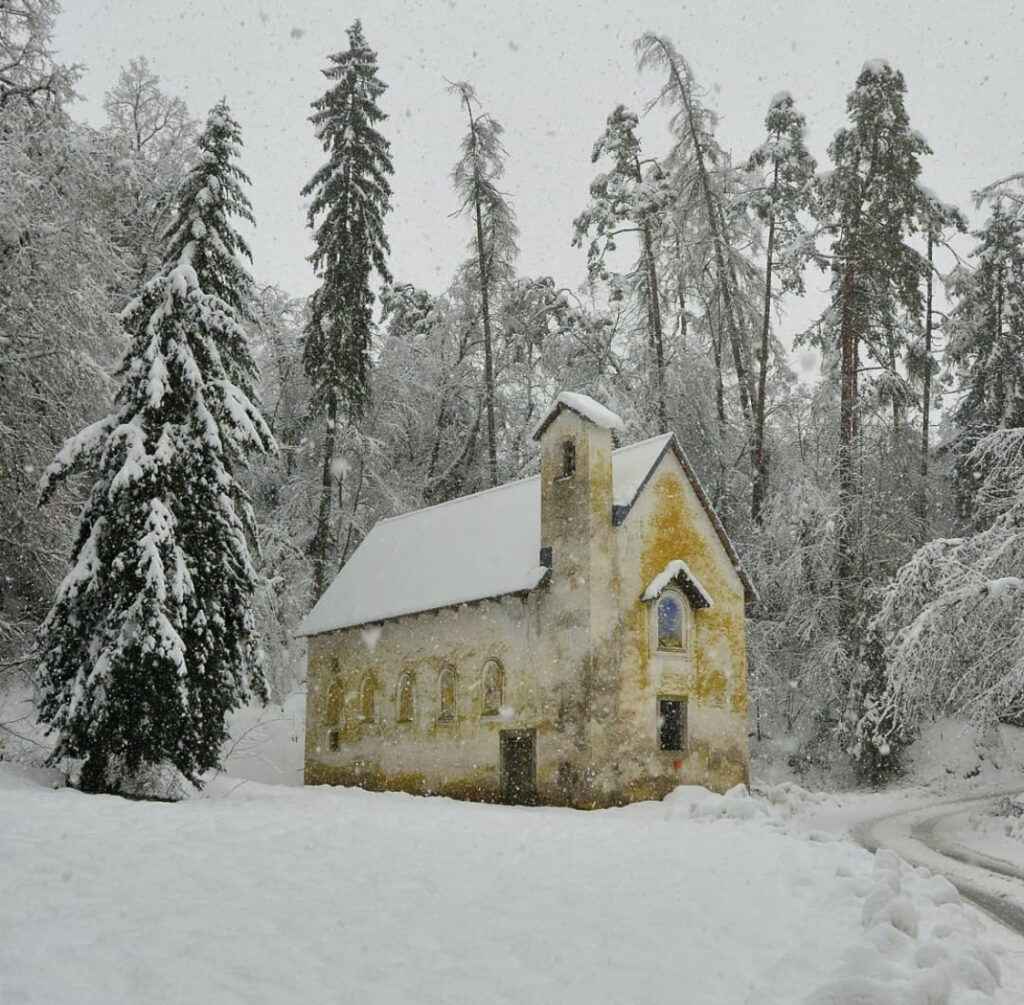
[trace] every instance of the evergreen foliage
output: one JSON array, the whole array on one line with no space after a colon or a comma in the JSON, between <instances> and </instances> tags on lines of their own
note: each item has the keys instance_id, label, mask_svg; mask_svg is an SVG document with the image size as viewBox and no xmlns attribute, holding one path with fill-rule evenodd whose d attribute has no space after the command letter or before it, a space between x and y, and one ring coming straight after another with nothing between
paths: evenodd
<instances>
[{"instance_id":1,"label":"evergreen foliage","mask_svg":"<svg viewBox=\"0 0 1024 1005\"><path fill-rule=\"evenodd\" d=\"M856 540L858 529L854 460L858 406L858 378L862 348L890 377L895 377L895 364L906 343L906 316L919 317L921 308L921 282L925 272L920 255L907 242L927 213L926 200L918 184L921 157L932 152L923 136L911 129L905 106L906 85L902 74L880 59L865 63L847 100L848 126L838 131L828 149L835 168L818 181L821 218L832 234L832 330L837 346L825 346L839 361L840 418L839 425L839 529L837 547L837 575L843 623L853 627L858 603ZM890 395L899 382L889 380Z\"/></svg>"},{"instance_id":2,"label":"evergreen foliage","mask_svg":"<svg viewBox=\"0 0 1024 1005\"><path fill-rule=\"evenodd\" d=\"M313 103L314 114L310 117L328 159L301 191L304 196L312 196L307 218L317 245L311 259L321 283L312 300L311 316L304 347L304 364L321 403L336 401L352 420L361 417L369 398L368 370L374 296L370 284L374 269L387 282L391 280L386 261L389 248L383 221L390 208L392 166L389 144L376 128L386 117L377 104L387 86L377 78L377 54L367 46L359 20L348 29L349 49L329 56L330 65L322 73L333 85Z\"/></svg>"},{"instance_id":3,"label":"evergreen foliage","mask_svg":"<svg viewBox=\"0 0 1024 1005\"><path fill-rule=\"evenodd\" d=\"M113 413L71 438L42 478L44 500L73 472L84 470L95 478L80 519L71 570L58 589L55 604L40 629L41 720L59 735L52 759L83 759L79 784L90 791L134 792L147 771L169 766L194 783L219 763L227 713L265 690L252 609L257 579L248 547L256 532L248 500L235 475L243 455L273 449L273 438L252 400L232 379L247 338L233 305L202 287L196 263L209 270L230 230L233 194L210 186L186 186L163 267L121 317L130 342L117 375L120 381ZM220 106L207 127L215 133L229 116ZM193 226L201 213L218 222L219 229ZM221 146L220 155L229 160L238 147ZM178 240L187 220L192 240ZM220 164L221 173L233 174L228 163Z\"/></svg>"},{"instance_id":4,"label":"evergreen foliage","mask_svg":"<svg viewBox=\"0 0 1024 1005\"><path fill-rule=\"evenodd\" d=\"M774 276L778 272L780 293L803 292L803 271L808 261L817 254L813 239L805 230L800 214L810 211L815 164L805 145L805 118L796 110L791 94L782 91L772 99L765 123L768 138L751 154L747 170L764 173L764 185L754 189L747 198L758 217L767 227L764 302L759 358L754 445L755 474L751 510L753 519L759 523L768 490L768 454L765 441L767 378Z\"/></svg>"},{"instance_id":5,"label":"evergreen foliage","mask_svg":"<svg viewBox=\"0 0 1024 1005\"><path fill-rule=\"evenodd\" d=\"M990 483L989 473L977 466L987 455L978 455L974 449L983 437L996 430L1024 427L1024 216L1003 198L995 198L986 224L974 234L979 241L973 253L978 265L973 271L962 270L954 283L959 298L950 323L951 336L945 362L959 379L962 394L952 412L959 434L957 445L957 486L962 513L982 527L991 519L991 510L981 490Z\"/></svg>"},{"instance_id":6,"label":"evergreen foliage","mask_svg":"<svg viewBox=\"0 0 1024 1005\"><path fill-rule=\"evenodd\" d=\"M352 424L362 419L370 398L369 368L374 295L370 284L374 269L385 282L391 281L386 262L389 247L383 221L390 207L392 165L388 143L376 128L386 117L377 104L387 86L377 78L377 54L367 46L359 20L348 29L349 50L329 56L330 64L322 73L334 85L314 103L311 118L328 159L301 191L312 198L307 217L317 245L311 259L321 283L311 298L303 352L304 368L313 388L315 404L325 416L320 493L314 534L308 547L313 561L313 593L318 597L327 585L329 558L337 544L331 518L339 412Z\"/></svg>"},{"instance_id":7,"label":"evergreen foliage","mask_svg":"<svg viewBox=\"0 0 1024 1005\"><path fill-rule=\"evenodd\" d=\"M166 235L165 263L180 261L188 255L201 290L218 298L230 307L237 321L251 321L255 285L244 263L252 257L249 247L235 228L234 219L254 224L251 206L242 186L249 184L249 178L236 163L241 150L241 132L225 101L221 100L211 110L197 143L198 157L196 165L187 173L179 193L179 209ZM230 379L248 395L252 396L255 369L248 338L240 328L231 341L220 344L218 348Z\"/></svg>"}]
</instances>

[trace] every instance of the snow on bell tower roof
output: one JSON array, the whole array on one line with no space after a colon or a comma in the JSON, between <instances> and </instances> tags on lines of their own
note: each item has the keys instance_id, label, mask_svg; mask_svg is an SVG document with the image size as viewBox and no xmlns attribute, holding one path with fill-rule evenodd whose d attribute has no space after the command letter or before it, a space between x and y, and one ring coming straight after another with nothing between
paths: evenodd
<instances>
[{"instance_id":1,"label":"snow on bell tower roof","mask_svg":"<svg viewBox=\"0 0 1024 1005\"><path fill-rule=\"evenodd\" d=\"M625 430L625 424L619 416L589 396L574 392L561 392L552 402L547 411L535 427L532 434L533 440L539 440L547 428L562 410L568 409L580 417L602 428L621 432Z\"/></svg>"}]
</instances>

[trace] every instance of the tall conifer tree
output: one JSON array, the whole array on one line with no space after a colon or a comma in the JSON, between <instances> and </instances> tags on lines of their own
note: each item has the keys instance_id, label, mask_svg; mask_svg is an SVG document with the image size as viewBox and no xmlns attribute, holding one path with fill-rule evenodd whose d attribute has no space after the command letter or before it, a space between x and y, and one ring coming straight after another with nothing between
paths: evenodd
<instances>
[{"instance_id":1,"label":"tall conifer tree","mask_svg":"<svg viewBox=\"0 0 1024 1005\"><path fill-rule=\"evenodd\" d=\"M239 314L246 312L247 276L224 264L225 249L241 247L230 217L251 218L245 195L229 181L244 178L232 162L239 145L237 129L223 103L213 110L201 143L205 156L184 185L161 269L121 317L130 345L120 366L115 411L69 441L43 477L44 500L72 472L83 469L96 477L78 527L73 564L40 631L41 719L60 734L54 757L83 759L79 785L89 791L137 791L144 771L169 765L193 782L219 762L227 712L265 690L251 605L257 577L249 554L255 528L248 500L234 472L247 452L273 449L273 438L253 401L233 376L252 377L253 368Z\"/></svg>"},{"instance_id":2,"label":"tall conifer tree","mask_svg":"<svg viewBox=\"0 0 1024 1005\"><path fill-rule=\"evenodd\" d=\"M994 198L990 217L975 234L977 267L972 272L962 274L956 282L958 298L951 320L952 336L946 352L946 361L958 376L964 392L952 413L958 430L956 476L961 513L983 527L987 523L984 503L979 507L978 488L989 480L975 449L981 438L997 430L1024 427L1024 221L1021 212L1004 199Z\"/></svg>"},{"instance_id":3,"label":"tall conifer tree","mask_svg":"<svg viewBox=\"0 0 1024 1005\"><path fill-rule=\"evenodd\" d=\"M764 185L753 192L749 200L757 215L767 226L765 280L754 432L754 451L755 473L752 496L752 518L759 523L768 488L768 457L765 445L766 398L773 281L778 273L779 293L803 292L803 269L813 250L813 243L801 223L800 214L810 208L815 161L806 148L804 116L796 109L791 94L781 91L772 99L765 121L767 138L751 155L747 168L765 173Z\"/></svg>"},{"instance_id":4,"label":"tall conifer tree","mask_svg":"<svg viewBox=\"0 0 1024 1005\"><path fill-rule=\"evenodd\" d=\"M304 366L314 388L316 405L323 410L326 419L317 525L310 547L314 568L314 592L319 596L326 586L331 540L331 507L338 420L342 415L351 423L361 418L369 398L369 370L374 296L370 284L374 270L387 283L391 279L386 262L389 247L383 221L390 208L392 163L389 144L376 128L386 117L377 103L387 86L377 78L377 54L367 46L359 20L348 29L349 50L329 56L330 64L322 73L333 85L314 103L311 118L328 159L301 192L312 197L307 217L317 246L310 258L322 283L311 299L310 320L305 339Z\"/></svg>"},{"instance_id":5,"label":"tall conifer tree","mask_svg":"<svg viewBox=\"0 0 1024 1005\"><path fill-rule=\"evenodd\" d=\"M839 519L837 547L837 571L842 623L849 625L854 612L856 557L856 506L855 451L860 353L864 346L882 361L882 343L898 326L895 316L901 308L916 317L920 311L923 267L920 255L906 243L906 238L916 231L926 211L926 198L918 184L921 157L932 152L923 136L911 129L904 101L906 87L903 75L881 59L865 63L846 101L850 124L837 132L828 150L835 167L819 184L822 218L832 228L833 313L838 319L840 379L839 470Z\"/></svg>"}]
</instances>

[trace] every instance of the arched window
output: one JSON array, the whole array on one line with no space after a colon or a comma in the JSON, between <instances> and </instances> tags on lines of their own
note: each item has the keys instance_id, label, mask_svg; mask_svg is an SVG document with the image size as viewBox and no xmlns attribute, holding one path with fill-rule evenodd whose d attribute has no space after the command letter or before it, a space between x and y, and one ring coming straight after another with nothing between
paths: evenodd
<instances>
[{"instance_id":1,"label":"arched window","mask_svg":"<svg viewBox=\"0 0 1024 1005\"><path fill-rule=\"evenodd\" d=\"M397 712L396 721L400 723L412 722L414 713L414 682L411 674L403 673L399 679L397 695Z\"/></svg>"},{"instance_id":2,"label":"arched window","mask_svg":"<svg viewBox=\"0 0 1024 1005\"><path fill-rule=\"evenodd\" d=\"M564 479L570 478L574 475L576 468L576 455L575 444L572 439L564 439L561 444L561 472L560 477Z\"/></svg>"},{"instance_id":3,"label":"arched window","mask_svg":"<svg viewBox=\"0 0 1024 1005\"><path fill-rule=\"evenodd\" d=\"M454 669L447 668L442 671L439 680L440 702L438 720L448 722L456 720L456 675Z\"/></svg>"},{"instance_id":4,"label":"arched window","mask_svg":"<svg viewBox=\"0 0 1024 1005\"><path fill-rule=\"evenodd\" d=\"M360 720L364 723L372 723L376 721L376 684L372 676L367 675L363 679L360 691Z\"/></svg>"},{"instance_id":5,"label":"arched window","mask_svg":"<svg viewBox=\"0 0 1024 1005\"><path fill-rule=\"evenodd\" d=\"M499 714L503 701L503 671L499 663L493 659L485 664L482 674L481 705L481 714L486 716Z\"/></svg>"},{"instance_id":6,"label":"arched window","mask_svg":"<svg viewBox=\"0 0 1024 1005\"><path fill-rule=\"evenodd\" d=\"M666 590L657 601L657 627L658 647L664 649L689 651L691 642L690 619L691 614L689 604L680 594Z\"/></svg>"}]
</instances>

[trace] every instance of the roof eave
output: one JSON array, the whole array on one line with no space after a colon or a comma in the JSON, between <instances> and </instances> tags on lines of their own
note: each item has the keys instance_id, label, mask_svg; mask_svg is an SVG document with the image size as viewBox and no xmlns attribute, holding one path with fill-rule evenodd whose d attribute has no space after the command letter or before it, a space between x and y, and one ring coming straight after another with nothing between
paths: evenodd
<instances>
[{"instance_id":1,"label":"roof eave","mask_svg":"<svg viewBox=\"0 0 1024 1005\"><path fill-rule=\"evenodd\" d=\"M291 633L293 638L311 638L336 632L369 627L379 625L409 617L416 617L421 615L456 609L466 606L518 596L524 597L547 586L550 581L551 571L548 567L533 586L517 589L482 597L445 604L381 618L368 619L368 620L315 631L304 631L300 628Z\"/></svg>"}]
</instances>

